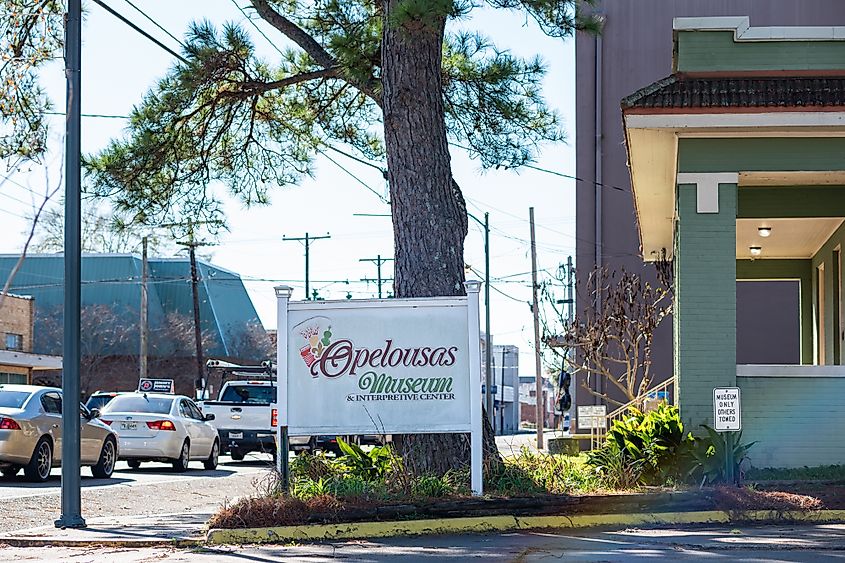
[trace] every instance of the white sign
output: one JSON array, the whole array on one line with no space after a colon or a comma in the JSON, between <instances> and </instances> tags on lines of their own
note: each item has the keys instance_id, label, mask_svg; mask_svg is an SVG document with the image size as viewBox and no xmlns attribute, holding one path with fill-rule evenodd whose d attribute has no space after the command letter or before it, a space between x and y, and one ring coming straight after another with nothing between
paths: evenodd
<instances>
[{"instance_id":1,"label":"white sign","mask_svg":"<svg viewBox=\"0 0 845 563\"><path fill-rule=\"evenodd\" d=\"M607 409L606 405L599 405L595 406L577 406L577 423L580 429L607 429L607 418L606 420Z\"/></svg>"},{"instance_id":2,"label":"white sign","mask_svg":"<svg viewBox=\"0 0 845 563\"><path fill-rule=\"evenodd\" d=\"M740 389L735 387L731 388L715 388L713 392L714 424L715 431L741 431L741 406Z\"/></svg>"},{"instance_id":3,"label":"white sign","mask_svg":"<svg viewBox=\"0 0 845 563\"><path fill-rule=\"evenodd\" d=\"M276 288L279 300L278 367L278 405L285 405L279 411L279 424L292 436L373 434L472 433L473 490L481 494L481 392L478 300L479 282L467 282L468 297L288 302L289 288Z\"/></svg>"}]
</instances>

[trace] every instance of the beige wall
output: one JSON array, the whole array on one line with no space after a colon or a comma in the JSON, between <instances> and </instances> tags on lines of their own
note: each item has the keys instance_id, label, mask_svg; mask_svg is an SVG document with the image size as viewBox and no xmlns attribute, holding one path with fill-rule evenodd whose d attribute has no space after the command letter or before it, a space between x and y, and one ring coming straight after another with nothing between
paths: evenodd
<instances>
[{"instance_id":1,"label":"beige wall","mask_svg":"<svg viewBox=\"0 0 845 563\"><path fill-rule=\"evenodd\" d=\"M33 299L10 295L6 295L0 308L0 349L6 349L6 335L10 333L23 335L22 351L31 352L33 348L34 311L35 303Z\"/></svg>"}]
</instances>

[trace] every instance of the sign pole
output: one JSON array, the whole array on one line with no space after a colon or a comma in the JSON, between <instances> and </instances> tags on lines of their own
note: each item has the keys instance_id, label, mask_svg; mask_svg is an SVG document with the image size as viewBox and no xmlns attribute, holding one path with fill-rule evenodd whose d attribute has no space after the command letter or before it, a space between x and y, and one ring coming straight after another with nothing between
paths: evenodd
<instances>
[{"instance_id":1,"label":"sign pole","mask_svg":"<svg viewBox=\"0 0 845 563\"><path fill-rule=\"evenodd\" d=\"M482 397L480 365L479 295L481 282L472 280L464 283L467 295L467 306L470 396L471 434L471 487L474 495L480 497L483 493L482 456L482 442L483 438L481 401Z\"/></svg>"},{"instance_id":2,"label":"sign pole","mask_svg":"<svg viewBox=\"0 0 845 563\"><path fill-rule=\"evenodd\" d=\"M277 370L276 393L277 423L277 437L276 468L281 479L281 486L284 493L289 492L288 437L288 358L287 354L288 342L288 306L293 288L289 286L275 286L277 301Z\"/></svg>"}]
</instances>

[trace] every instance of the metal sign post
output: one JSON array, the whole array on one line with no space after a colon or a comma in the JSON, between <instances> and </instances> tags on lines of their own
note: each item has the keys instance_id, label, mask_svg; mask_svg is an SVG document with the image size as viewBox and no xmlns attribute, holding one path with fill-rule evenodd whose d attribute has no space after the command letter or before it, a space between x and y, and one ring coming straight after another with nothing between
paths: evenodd
<instances>
[{"instance_id":1,"label":"metal sign post","mask_svg":"<svg viewBox=\"0 0 845 563\"><path fill-rule=\"evenodd\" d=\"M736 387L713 389L714 429L718 432L724 432L725 448L725 481L731 483L736 483L734 451L734 433L741 431L741 389Z\"/></svg>"}]
</instances>

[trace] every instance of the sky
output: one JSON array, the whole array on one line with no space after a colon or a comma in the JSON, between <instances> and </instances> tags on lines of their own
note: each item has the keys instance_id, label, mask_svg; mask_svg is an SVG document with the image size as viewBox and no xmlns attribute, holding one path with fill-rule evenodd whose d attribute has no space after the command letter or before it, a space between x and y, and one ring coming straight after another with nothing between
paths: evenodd
<instances>
[{"instance_id":1,"label":"sky","mask_svg":"<svg viewBox=\"0 0 845 563\"><path fill-rule=\"evenodd\" d=\"M324 157L316 158L313 177L293 186L275 189L269 206L248 209L234 199L225 200L229 229L202 251L213 264L240 274L263 324L269 329L276 328L274 285L285 284L294 287L293 299L304 298L304 248L300 243L282 238L329 234L331 238L311 243L310 284L325 299L376 297L377 287L360 279L377 277L375 264L360 259L393 256L393 236L390 218L377 216L390 212L373 191L388 195L380 172L336 154L333 163ZM463 191L470 212L480 220L489 211L491 231L491 332L494 344L511 344L520 347L520 376L534 374L531 302L531 265L528 208L535 207L538 270L541 278L565 263L575 250L575 181L551 173L530 169L484 171L459 148L451 148L453 173ZM83 28L82 113L124 116L173 64L172 56L92 2L86 2ZM549 39L529 20L514 12L485 8L473 10L471 16L451 23L451 29L475 29L490 37L497 46L523 57L541 56L549 69L543 87L547 102L560 113L569 141L545 147L533 165L566 175L575 175L575 130L574 39ZM50 152L42 165L29 164L19 170L0 170L9 179L0 185L0 253L20 253L26 237L33 203L49 181L54 187L61 179L63 120L59 115L51 118ZM237 7L246 8L248 0L132 0L133 4L180 40L192 20L207 19L213 23L240 22L251 32L259 55L270 61L279 56L273 45L258 32ZM82 117L82 151L92 153L104 148L110 139L123 136L125 119ZM481 280L484 273L484 241L482 228L472 219L465 247L465 261ZM138 12L125 0L106 0L109 5L175 51L180 45ZM59 113L64 111L65 82L61 60L45 66L40 76ZM248 9L257 27L279 47L287 46L279 34ZM393 276L390 261L383 268L383 277Z\"/></svg>"}]
</instances>

